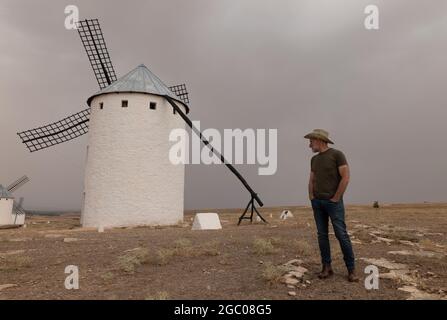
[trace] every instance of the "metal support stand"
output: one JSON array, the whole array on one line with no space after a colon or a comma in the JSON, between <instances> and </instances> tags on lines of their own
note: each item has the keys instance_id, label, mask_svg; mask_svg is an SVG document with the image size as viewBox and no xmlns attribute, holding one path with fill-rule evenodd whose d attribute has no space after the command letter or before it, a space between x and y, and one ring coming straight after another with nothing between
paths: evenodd
<instances>
[{"instance_id":1,"label":"metal support stand","mask_svg":"<svg viewBox=\"0 0 447 320\"><path fill-rule=\"evenodd\" d=\"M253 221L253 216L255 211L256 213L264 223L268 223L262 216L257 209L254 202L255 199L253 195L252 195L250 200L243 213L239 218L238 227L242 221L243 220L245 219L250 220L251 224ZM250 216L244 216L249 212L250 210Z\"/></svg>"}]
</instances>

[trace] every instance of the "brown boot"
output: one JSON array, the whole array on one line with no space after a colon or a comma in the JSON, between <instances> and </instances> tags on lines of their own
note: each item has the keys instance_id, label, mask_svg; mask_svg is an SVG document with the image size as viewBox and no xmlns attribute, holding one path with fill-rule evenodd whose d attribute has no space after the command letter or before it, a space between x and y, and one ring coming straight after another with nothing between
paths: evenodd
<instances>
[{"instance_id":1,"label":"brown boot","mask_svg":"<svg viewBox=\"0 0 447 320\"><path fill-rule=\"evenodd\" d=\"M333 271L331 265L329 264L324 264L323 267L322 271L318 274L318 278L323 279L329 278L329 277L333 275Z\"/></svg>"},{"instance_id":2,"label":"brown boot","mask_svg":"<svg viewBox=\"0 0 447 320\"><path fill-rule=\"evenodd\" d=\"M356 274L355 269L354 269L348 272L348 281L351 282L358 282L359 280L359 279Z\"/></svg>"}]
</instances>

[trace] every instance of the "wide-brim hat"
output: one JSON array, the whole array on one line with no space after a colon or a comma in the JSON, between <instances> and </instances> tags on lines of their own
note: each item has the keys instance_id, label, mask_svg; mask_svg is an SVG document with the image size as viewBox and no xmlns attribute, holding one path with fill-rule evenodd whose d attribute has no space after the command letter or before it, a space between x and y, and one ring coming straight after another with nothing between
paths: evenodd
<instances>
[{"instance_id":1,"label":"wide-brim hat","mask_svg":"<svg viewBox=\"0 0 447 320\"><path fill-rule=\"evenodd\" d=\"M314 129L312 132L304 136L304 138L309 139L318 139L331 144L335 144L329 138L329 133L326 131L322 129Z\"/></svg>"}]
</instances>

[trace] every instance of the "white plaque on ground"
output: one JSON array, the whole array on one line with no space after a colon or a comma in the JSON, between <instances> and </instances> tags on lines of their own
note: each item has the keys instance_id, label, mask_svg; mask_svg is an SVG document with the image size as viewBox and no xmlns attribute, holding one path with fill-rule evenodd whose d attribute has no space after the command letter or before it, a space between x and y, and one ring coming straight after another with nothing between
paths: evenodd
<instances>
[{"instance_id":1,"label":"white plaque on ground","mask_svg":"<svg viewBox=\"0 0 447 320\"><path fill-rule=\"evenodd\" d=\"M222 229L222 228L219 217L217 213L197 213L194 219L192 227L192 230L217 230Z\"/></svg>"}]
</instances>

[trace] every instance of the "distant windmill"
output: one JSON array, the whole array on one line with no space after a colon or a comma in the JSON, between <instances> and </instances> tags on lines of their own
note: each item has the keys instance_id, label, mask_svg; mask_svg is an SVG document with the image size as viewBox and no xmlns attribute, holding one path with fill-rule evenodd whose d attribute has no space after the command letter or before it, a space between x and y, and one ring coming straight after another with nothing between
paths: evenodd
<instances>
[{"instance_id":1,"label":"distant windmill","mask_svg":"<svg viewBox=\"0 0 447 320\"><path fill-rule=\"evenodd\" d=\"M18 133L22 141L32 153L73 139L90 132L87 150L87 160L84 184L84 203L81 221L83 226L101 227L154 224L161 225L173 224L183 220L184 184L184 166L174 166L168 160L168 138L170 130L184 126L183 120L237 177L250 193L251 199L239 220L248 219L252 222L254 212L265 222L257 210L254 201L263 206L262 201L236 169L216 150L209 143L186 115L189 111L189 98L185 84L168 87L144 65L139 66L121 78L117 79L98 20L81 20L77 25L79 34L100 88L98 92L87 100L88 108L55 123ZM248 218L244 216L251 208L251 214Z\"/></svg>"},{"instance_id":2,"label":"distant windmill","mask_svg":"<svg viewBox=\"0 0 447 320\"><path fill-rule=\"evenodd\" d=\"M0 226L19 225L23 225L25 220L25 212L22 207L23 203L23 196L18 203L14 201L15 197L11 194L28 182L29 180L28 176L23 176L5 188L0 184Z\"/></svg>"}]
</instances>

